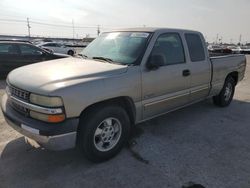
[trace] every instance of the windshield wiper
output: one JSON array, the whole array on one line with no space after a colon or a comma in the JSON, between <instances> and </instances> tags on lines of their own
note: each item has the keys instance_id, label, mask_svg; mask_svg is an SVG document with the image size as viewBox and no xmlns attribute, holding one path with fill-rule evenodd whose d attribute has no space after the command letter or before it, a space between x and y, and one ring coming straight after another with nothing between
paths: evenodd
<instances>
[{"instance_id":1,"label":"windshield wiper","mask_svg":"<svg viewBox=\"0 0 250 188\"><path fill-rule=\"evenodd\" d=\"M128 64L117 62L112 60L112 59L104 57L99 56L97 57L92 57L92 59L101 60L109 63L121 65L128 65Z\"/></svg>"},{"instance_id":2,"label":"windshield wiper","mask_svg":"<svg viewBox=\"0 0 250 188\"><path fill-rule=\"evenodd\" d=\"M92 57L92 59L102 60L110 63L114 63L114 61L112 59L99 56L100 57Z\"/></svg>"},{"instance_id":3,"label":"windshield wiper","mask_svg":"<svg viewBox=\"0 0 250 188\"><path fill-rule=\"evenodd\" d=\"M83 57L81 58L86 58L87 59L89 57L83 54L79 54L77 55Z\"/></svg>"}]
</instances>

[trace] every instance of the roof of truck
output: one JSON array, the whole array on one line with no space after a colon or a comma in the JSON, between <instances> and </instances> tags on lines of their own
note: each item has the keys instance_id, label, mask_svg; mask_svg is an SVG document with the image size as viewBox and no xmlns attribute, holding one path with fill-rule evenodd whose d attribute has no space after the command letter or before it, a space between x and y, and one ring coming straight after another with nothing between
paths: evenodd
<instances>
[{"instance_id":1,"label":"roof of truck","mask_svg":"<svg viewBox=\"0 0 250 188\"><path fill-rule=\"evenodd\" d=\"M151 32L164 31L162 30L169 31L176 31L191 32L197 32L199 31L189 30L184 29L170 28L165 28L149 27L139 27L137 28L127 28L115 29L112 31L125 31L140 32Z\"/></svg>"}]
</instances>

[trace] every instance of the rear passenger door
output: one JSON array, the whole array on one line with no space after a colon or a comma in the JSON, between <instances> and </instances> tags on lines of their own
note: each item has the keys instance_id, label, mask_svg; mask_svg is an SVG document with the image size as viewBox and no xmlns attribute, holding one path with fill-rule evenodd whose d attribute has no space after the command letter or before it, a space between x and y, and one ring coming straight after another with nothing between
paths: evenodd
<instances>
[{"instance_id":1,"label":"rear passenger door","mask_svg":"<svg viewBox=\"0 0 250 188\"><path fill-rule=\"evenodd\" d=\"M193 102L201 100L207 97L209 93L211 76L211 65L207 57L207 54L205 50L204 46L206 46L205 41L202 35L198 33L186 33L185 36L186 42L188 49L189 52L188 61L190 73L190 93L190 102Z\"/></svg>"},{"instance_id":2,"label":"rear passenger door","mask_svg":"<svg viewBox=\"0 0 250 188\"><path fill-rule=\"evenodd\" d=\"M151 118L151 117L165 113L176 108L184 105L188 103L189 93L189 74L182 74L189 69L185 59L185 55L181 36L177 33L165 33L158 36L156 40L148 60L159 61L160 58L164 62L162 66L155 70L144 69L142 73L142 93L143 101L142 99L143 111L143 119Z\"/></svg>"}]
</instances>

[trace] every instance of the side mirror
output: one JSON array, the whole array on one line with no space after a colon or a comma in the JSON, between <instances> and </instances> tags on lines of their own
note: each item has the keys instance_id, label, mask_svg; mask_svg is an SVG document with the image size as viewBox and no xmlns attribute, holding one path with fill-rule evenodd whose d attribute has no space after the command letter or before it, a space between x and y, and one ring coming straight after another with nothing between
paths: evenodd
<instances>
[{"instance_id":1,"label":"side mirror","mask_svg":"<svg viewBox=\"0 0 250 188\"><path fill-rule=\"evenodd\" d=\"M146 66L149 70L154 70L159 68L159 67L164 65L165 63L164 64L164 60L163 56L159 55L151 55L149 58L147 63Z\"/></svg>"}]
</instances>

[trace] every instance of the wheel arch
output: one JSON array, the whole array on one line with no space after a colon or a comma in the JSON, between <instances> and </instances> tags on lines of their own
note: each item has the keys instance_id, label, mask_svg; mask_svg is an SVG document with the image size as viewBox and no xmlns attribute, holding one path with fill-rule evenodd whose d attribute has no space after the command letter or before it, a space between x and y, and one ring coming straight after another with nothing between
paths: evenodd
<instances>
[{"instance_id":1,"label":"wheel arch","mask_svg":"<svg viewBox=\"0 0 250 188\"><path fill-rule=\"evenodd\" d=\"M136 110L134 102L132 99L132 98L126 96L123 96L119 97L113 98L98 102L92 104L88 106L84 109L82 111L80 115L80 117L84 117L84 114L87 114L93 110L99 107L99 108L110 105L116 105L122 107L127 113L129 117L131 124L134 124L135 122L136 114Z\"/></svg>"},{"instance_id":2,"label":"wheel arch","mask_svg":"<svg viewBox=\"0 0 250 188\"><path fill-rule=\"evenodd\" d=\"M240 74L236 71L229 73L226 78L226 80L229 76L230 77L235 81L235 86L238 82L238 74Z\"/></svg>"}]
</instances>

